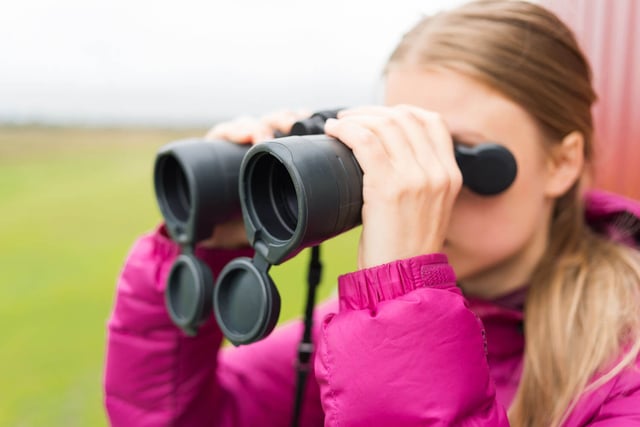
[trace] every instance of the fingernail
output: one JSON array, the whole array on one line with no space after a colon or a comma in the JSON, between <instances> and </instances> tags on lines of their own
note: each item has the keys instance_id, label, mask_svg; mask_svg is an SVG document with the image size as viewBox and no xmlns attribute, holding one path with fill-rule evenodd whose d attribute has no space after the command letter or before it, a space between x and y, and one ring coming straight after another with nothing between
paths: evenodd
<instances>
[{"instance_id":1,"label":"fingernail","mask_svg":"<svg viewBox=\"0 0 640 427\"><path fill-rule=\"evenodd\" d=\"M334 125L337 121L337 119L332 118L328 118L325 123L325 127L329 126L330 127Z\"/></svg>"}]
</instances>

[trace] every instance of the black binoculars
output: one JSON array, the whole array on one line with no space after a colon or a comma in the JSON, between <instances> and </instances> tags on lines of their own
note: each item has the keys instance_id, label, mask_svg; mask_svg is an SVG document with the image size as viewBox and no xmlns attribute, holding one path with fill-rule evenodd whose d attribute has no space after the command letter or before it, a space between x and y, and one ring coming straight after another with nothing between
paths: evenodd
<instances>
[{"instance_id":1,"label":"black binoculars","mask_svg":"<svg viewBox=\"0 0 640 427\"><path fill-rule=\"evenodd\" d=\"M251 147L224 141L209 142L198 140L177 141L160 149L155 162L154 181L157 200L171 238L181 245L182 253L175 262L169 275L166 291L166 304L173 322L189 334L195 334L198 327L209 317L212 310L224 335L235 345L246 344L260 340L271 332L279 317L280 296L268 273L270 266L279 264L302 249L313 246L353 228L361 223L362 195L362 172L351 150L337 139L324 135L324 122L331 117L336 117L338 110L318 112L295 124L289 134ZM485 143L470 147L455 143L455 157L462 174L464 185L478 194L489 196L501 193L511 185L518 173L514 156L503 146L491 143ZM215 225L242 216L249 243L255 251L254 258L237 258L226 265L213 285L213 276L207 266L194 255L195 244L210 236Z\"/></svg>"}]
</instances>

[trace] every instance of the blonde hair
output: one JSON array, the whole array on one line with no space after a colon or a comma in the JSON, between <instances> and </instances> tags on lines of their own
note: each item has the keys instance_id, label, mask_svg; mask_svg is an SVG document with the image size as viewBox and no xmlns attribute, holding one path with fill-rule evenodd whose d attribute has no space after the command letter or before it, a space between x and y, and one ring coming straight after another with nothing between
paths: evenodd
<instances>
[{"instance_id":1,"label":"blonde hair","mask_svg":"<svg viewBox=\"0 0 640 427\"><path fill-rule=\"evenodd\" d=\"M513 425L524 426L560 425L571 412L580 395L605 383L635 361L640 351L640 258L637 251L597 235L586 225L580 184L588 175L586 167L582 178L565 194L556 200L549 235L549 246L531 279L525 307L525 351L522 378L509 411L509 417ZM584 154L588 164L593 156L593 130L591 107L596 98L591 82L591 70L572 33L555 15L540 6L524 1L487 0L475 2L423 19L403 38L390 58L387 70L396 66L443 67L463 73L497 90L524 108L535 120L549 144L558 143L572 131L580 131L585 141Z\"/></svg>"}]
</instances>

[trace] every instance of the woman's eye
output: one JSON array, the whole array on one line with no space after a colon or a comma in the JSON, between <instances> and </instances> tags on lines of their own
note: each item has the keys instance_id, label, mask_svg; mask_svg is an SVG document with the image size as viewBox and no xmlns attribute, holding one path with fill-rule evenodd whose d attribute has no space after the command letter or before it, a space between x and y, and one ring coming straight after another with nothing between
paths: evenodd
<instances>
[{"instance_id":1,"label":"woman's eye","mask_svg":"<svg viewBox=\"0 0 640 427\"><path fill-rule=\"evenodd\" d=\"M460 146L468 148L471 148L477 144L472 143L467 140L461 139L454 136L452 139L453 139L454 146Z\"/></svg>"}]
</instances>

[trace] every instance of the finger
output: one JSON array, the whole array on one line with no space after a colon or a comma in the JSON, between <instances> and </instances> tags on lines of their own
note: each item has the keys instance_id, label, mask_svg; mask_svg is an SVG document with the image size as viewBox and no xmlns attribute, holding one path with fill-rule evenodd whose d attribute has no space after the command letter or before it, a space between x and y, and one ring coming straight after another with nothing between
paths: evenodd
<instances>
[{"instance_id":1,"label":"finger","mask_svg":"<svg viewBox=\"0 0 640 427\"><path fill-rule=\"evenodd\" d=\"M231 121L221 123L213 127L205 136L205 140L212 140L221 139L241 143L250 143L252 140L252 135L253 131L258 124L257 119L250 117L242 117Z\"/></svg>"},{"instance_id":2,"label":"finger","mask_svg":"<svg viewBox=\"0 0 640 427\"><path fill-rule=\"evenodd\" d=\"M402 130L410 147L414 159L425 172L429 173L442 167L440 159L435 150L433 139L434 135L430 133L422 118L413 112L405 108L393 107L361 107L348 112L345 118L356 116L364 113L374 115L383 115L392 117L393 120Z\"/></svg>"},{"instance_id":3,"label":"finger","mask_svg":"<svg viewBox=\"0 0 640 427\"><path fill-rule=\"evenodd\" d=\"M454 184L461 182L461 174L459 168L455 159L453 141L450 133L443 119L439 114L412 106L403 105L398 108L414 115L422 124L429 136L432 148L440 163L445 169L448 175L452 180Z\"/></svg>"},{"instance_id":4,"label":"finger","mask_svg":"<svg viewBox=\"0 0 640 427\"><path fill-rule=\"evenodd\" d=\"M394 164L397 169L409 169L413 164L417 166L411 146L406 140L407 138L403 131L389 114L375 116L369 115L352 115L339 120L342 121L356 124L368 129L377 137L378 142L384 150L389 161Z\"/></svg>"},{"instance_id":5,"label":"finger","mask_svg":"<svg viewBox=\"0 0 640 427\"><path fill-rule=\"evenodd\" d=\"M274 139L274 130L267 124L257 119L249 117L242 117L229 122L225 122L215 126L209 131L205 137L206 140L217 140L221 139L238 143L251 143L255 144L264 141Z\"/></svg>"},{"instance_id":6,"label":"finger","mask_svg":"<svg viewBox=\"0 0 640 427\"><path fill-rule=\"evenodd\" d=\"M420 119L413 114L403 109L396 107L392 108L397 121L401 124L415 157L416 161L421 169L430 175L435 171L437 171L443 167L433 147L432 135L429 134L428 130Z\"/></svg>"},{"instance_id":7,"label":"finger","mask_svg":"<svg viewBox=\"0 0 640 427\"><path fill-rule=\"evenodd\" d=\"M396 161L401 163L400 168L405 172L410 172L413 164L430 180L441 180L448 174L436 153L429 133L420 118L406 110L394 107L368 106L355 108L347 111L343 118L354 120L364 114L379 117L383 117L388 121L393 122L395 126L399 128L403 134L406 142L404 146L400 146L392 141L383 139L382 142L386 144L386 149Z\"/></svg>"},{"instance_id":8,"label":"finger","mask_svg":"<svg viewBox=\"0 0 640 427\"><path fill-rule=\"evenodd\" d=\"M385 150L378 138L371 130L354 122L332 119L328 119L325 124L325 133L336 138L349 147L352 151L364 174L370 177L377 176L386 176L391 170L389 159Z\"/></svg>"},{"instance_id":9,"label":"finger","mask_svg":"<svg viewBox=\"0 0 640 427\"><path fill-rule=\"evenodd\" d=\"M231 128L225 125L220 125L213 128L205 135L204 139L208 141L221 140L230 141L240 143L250 143L252 138L250 130L245 128Z\"/></svg>"},{"instance_id":10,"label":"finger","mask_svg":"<svg viewBox=\"0 0 640 427\"><path fill-rule=\"evenodd\" d=\"M439 114L409 105L401 105L396 107L414 116L418 122L422 124L433 143L433 147L440 160L445 164L450 165L454 158L454 149L451 135L442 118Z\"/></svg>"},{"instance_id":11,"label":"finger","mask_svg":"<svg viewBox=\"0 0 640 427\"><path fill-rule=\"evenodd\" d=\"M392 114L394 118L402 127L406 132L413 149L416 154L423 153L419 156L423 160L427 160L430 158L427 154L433 154L433 149L426 143L425 139L431 137L425 126L423 117L417 114L414 110L421 110L416 107L410 109L405 106L384 107L382 106L365 106L363 107L358 107L346 110L339 115L340 118L347 118L364 114L371 115L387 115Z\"/></svg>"},{"instance_id":12,"label":"finger","mask_svg":"<svg viewBox=\"0 0 640 427\"><path fill-rule=\"evenodd\" d=\"M301 111L283 110L266 115L260 120L267 125L273 130L279 131L283 133L289 133L293 124L297 121L310 116L305 110Z\"/></svg>"},{"instance_id":13,"label":"finger","mask_svg":"<svg viewBox=\"0 0 640 427\"><path fill-rule=\"evenodd\" d=\"M258 123L255 127L251 133L251 143L255 145L266 141L274 139L274 129L266 124L262 123Z\"/></svg>"},{"instance_id":14,"label":"finger","mask_svg":"<svg viewBox=\"0 0 640 427\"><path fill-rule=\"evenodd\" d=\"M368 105L366 106L362 106L345 109L339 111L337 115L338 118L344 118L355 115L368 114L373 115L377 115L384 114L389 108L389 107L378 105Z\"/></svg>"}]
</instances>

